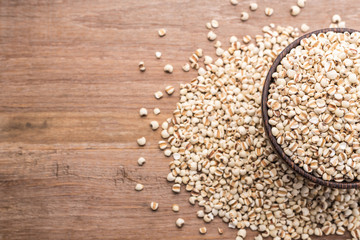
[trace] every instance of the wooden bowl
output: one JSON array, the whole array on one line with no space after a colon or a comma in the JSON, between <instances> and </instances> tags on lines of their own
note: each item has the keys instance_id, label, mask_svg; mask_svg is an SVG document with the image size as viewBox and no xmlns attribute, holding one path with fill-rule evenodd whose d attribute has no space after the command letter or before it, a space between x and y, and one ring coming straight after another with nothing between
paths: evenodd
<instances>
[{"instance_id":1,"label":"wooden bowl","mask_svg":"<svg viewBox=\"0 0 360 240\"><path fill-rule=\"evenodd\" d=\"M325 33L330 31L337 32L359 32L356 30L345 28L325 28L308 33L300 37L286 47L278 56L275 60L268 73L264 85L262 95L262 115L264 127L267 136L273 148L280 158L288 164L294 171L302 176L307 179L317 184L329 187L336 188L348 189L355 188L360 188L360 181L346 182L325 181L323 179L305 171L304 169L296 164L286 155L281 147L277 142L276 138L272 135L271 128L269 122L268 109L267 104L270 84L273 82L272 74L275 72L277 67L281 61L283 57L287 55L292 49L300 45L300 41L304 38L308 38L313 34Z\"/></svg>"}]
</instances>

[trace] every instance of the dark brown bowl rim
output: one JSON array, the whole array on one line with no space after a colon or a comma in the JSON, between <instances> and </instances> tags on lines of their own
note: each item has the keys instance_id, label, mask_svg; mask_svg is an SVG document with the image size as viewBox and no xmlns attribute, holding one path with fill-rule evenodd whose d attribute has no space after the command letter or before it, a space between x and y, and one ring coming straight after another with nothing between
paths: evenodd
<instances>
[{"instance_id":1,"label":"dark brown bowl rim","mask_svg":"<svg viewBox=\"0 0 360 240\"><path fill-rule=\"evenodd\" d=\"M360 181L346 182L325 181L321 178L307 172L296 164L286 155L281 147L277 142L275 137L271 134L271 128L269 124L269 120L267 103L270 83L273 81L272 75L276 70L276 68L279 64L283 57L287 55L293 48L299 45L301 40L309 37L313 34L325 33L330 31L337 32L348 32L350 33L359 31L353 29L345 28L325 28L308 33L298 38L287 46L277 57L270 68L265 81L262 94L262 115L264 128L267 136L273 148L279 157L288 164L289 167L302 176L307 179L317 184L329 187L345 189L360 188Z\"/></svg>"}]
</instances>

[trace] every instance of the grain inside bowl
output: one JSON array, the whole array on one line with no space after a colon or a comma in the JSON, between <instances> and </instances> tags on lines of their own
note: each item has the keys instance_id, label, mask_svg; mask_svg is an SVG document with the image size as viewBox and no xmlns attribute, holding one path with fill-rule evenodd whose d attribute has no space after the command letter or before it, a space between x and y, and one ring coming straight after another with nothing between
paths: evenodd
<instances>
[{"instance_id":1,"label":"grain inside bowl","mask_svg":"<svg viewBox=\"0 0 360 240\"><path fill-rule=\"evenodd\" d=\"M313 34L309 37L301 40L299 45L290 51L281 61L272 75L273 81L270 85L267 104L268 108L269 122L272 134L287 156L296 164L308 172L327 181L344 182L351 182L355 180L360 180L360 148L359 137L360 125L359 120L360 104L358 100L360 96L359 75L360 69L359 42L360 32L347 33L336 33L331 31L326 33Z\"/></svg>"}]
</instances>

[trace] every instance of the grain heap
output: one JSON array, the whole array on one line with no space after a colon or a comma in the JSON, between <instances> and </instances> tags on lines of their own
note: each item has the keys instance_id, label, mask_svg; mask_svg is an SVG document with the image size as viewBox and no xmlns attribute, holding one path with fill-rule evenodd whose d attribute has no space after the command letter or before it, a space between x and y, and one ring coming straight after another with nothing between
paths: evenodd
<instances>
[{"instance_id":1,"label":"grain heap","mask_svg":"<svg viewBox=\"0 0 360 240\"><path fill-rule=\"evenodd\" d=\"M299 35L292 27L284 27L265 26L262 34L255 37L256 44L243 45L236 41L231 43L231 47L224 51L215 62L209 62L198 69L198 76L189 83L180 86L180 100L168 124L162 124L162 135L171 147L166 149L166 142L160 142L166 156L172 155L174 159L170 164L171 171L167 177L168 181L174 182L173 190L180 191L180 184L184 184L187 191L191 192L190 203L197 203L204 208L196 214L207 222L211 222L217 215L231 227L239 229L237 240L243 239L246 235L245 227L261 232L255 239L259 240L270 235L274 239L310 239L311 235L319 236L333 234L343 235L346 229L350 231L354 239L360 239L360 216L358 206L360 195L359 191L333 189L317 186L297 175L277 158L266 139L262 125L261 114L261 92L266 75L273 61L281 51L285 47Z\"/></svg>"},{"instance_id":2,"label":"grain heap","mask_svg":"<svg viewBox=\"0 0 360 240\"><path fill-rule=\"evenodd\" d=\"M306 171L325 180L333 180L338 182L360 180L360 149L359 134L360 126L359 119L360 105L358 100L360 96L360 87L358 77L360 67L359 44L360 33L339 33L329 32L311 36L301 40L301 44L284 57L273 76L275 81L270 85L268 102L270 118L269 122L272 126L272 132L286 153L292 160Z\"/></svg>"}]
</instances>

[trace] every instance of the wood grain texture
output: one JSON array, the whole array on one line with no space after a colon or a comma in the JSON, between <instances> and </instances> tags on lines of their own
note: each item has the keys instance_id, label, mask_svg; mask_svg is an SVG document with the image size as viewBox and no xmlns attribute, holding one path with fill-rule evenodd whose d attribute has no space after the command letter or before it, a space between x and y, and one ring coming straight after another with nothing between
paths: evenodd
<instances>
[{"instance_id":1,"label":"wood grain texture","mask_svg":"<svg viewBox=\"0 0 360 240\"><path fill-rule=\"evenodd\" d=\"M198 206L189 206L187 193L173 194L165 178L168 172L168 159L156 148L160 132L153 132L148 125L153 118L162 121L170 117L179 96L177 91L172 97L165 96L160 102L153 97L153 93L172 83L178 92L178 83L189 81L196 76L195 72L185 73L180 69L193 51L201 46L209 56L214 56L213 44L206 39L205 23L216 18L221 26L216 31L219 40L226 44L230 36L254 35L260 33L262 25L272 22L276 24L299 26L305 22L313 29L328 27L332 14L339 13L351 28L357 28L360 22L358 16L360 2L356 0L341 1L333 0L309 1L299 16L291 17L289 13L290 6L295 4L295 0L259 1L259 10L250 13L250 19L243 23L239 20L240 11L247 10L250 0L243 0L235 8L226 0L154 0L150 1L142 0L48 0L1 0L0 6L0 239L234 239L237 231L229 229L219 219L207 225L208 233L204 236L199 235L198 228L204 225L203 221L195 217ZM151 112L154 107L159 107L162 112L158 117L151 114L146 118L140 118L137 111L141 107L147 107ZM143 135L149 140L145 148L138 148L135 140ZM172 63L175 69L173 74L165 74L162 67L167 63ZM180 216L185 219L186 225L181 229L175 228L175 220ZM267 17L262 13L267 6L274 6L275 12L272 17ZM152 212L149 207L150 201L157 201L161 204L158 212ZM135 160L143 155L148 161L143 167L138 167ZM137 63L142 60L146 63L147 72L139 73ZM145 189L141 192L134 192L135 182L145 183ZM157 37L157 29L163 27L169 31L164 38ZM181 208L180 213L172 213L170 206L177 202ZM219 225L225 229L224 236L219 236L216 229ZM155 51L161 51L163 55L160 60L154 58ZM343 237L331 236L323 239L347 239ZM256 233L249 233L247 239L253 239Z\"/></svg>"}]
</instances>

